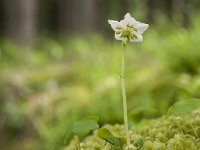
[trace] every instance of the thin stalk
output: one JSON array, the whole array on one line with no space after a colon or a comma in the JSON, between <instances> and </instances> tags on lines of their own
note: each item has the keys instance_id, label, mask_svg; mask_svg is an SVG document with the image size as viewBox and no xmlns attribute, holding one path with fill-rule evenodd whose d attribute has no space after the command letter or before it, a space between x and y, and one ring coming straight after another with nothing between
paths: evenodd
<instances>
[{"instance_id":1,"label":"thin stalk","mask_svg":"<svg viewBox=\"0 0 200 150\"><path fill-rule=\"evenodd\" d=\"M125 54L126 46L124 46L124 48L122 50L122 57L121 72L121 88L122 92L123 104L124 118L124 122L126 134L127 143L128 149L130 144L129 132L128 125L128 121L127 106L126 94L125 85L124 73L125 67Z\"/></svg>"}]
</instances>

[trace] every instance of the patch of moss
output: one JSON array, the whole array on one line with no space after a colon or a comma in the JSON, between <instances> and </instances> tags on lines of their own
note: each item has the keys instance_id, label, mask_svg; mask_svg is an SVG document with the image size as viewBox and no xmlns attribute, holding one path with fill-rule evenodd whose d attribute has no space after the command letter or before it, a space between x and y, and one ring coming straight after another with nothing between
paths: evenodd
<instances>
[{"instance_id":1,"label":"patch of moss","mask_svg":"<svg viewBox=\"0 0 200 150\"><path fill-rule=\"evenodd\" d=\"M151 120L150 123L138 131L130 130L130 134L131 144L129 150L200 150L200 113L195 113L181 118L179 117L167 116L157 119ZM98 137L97 132L98 131L94 131L93 135L86 137L80 144L81 150L110 150L112 146L113 150L121 149L111 145ZM106 128L110 129L115 135L120 136L124 136L124 129L123 125L115 125L113 126L109 125L105 125L105 129ZM69 146L63 150L78 150L79 141L75 137L71 142Z\"/></svg>"}]
</instances>

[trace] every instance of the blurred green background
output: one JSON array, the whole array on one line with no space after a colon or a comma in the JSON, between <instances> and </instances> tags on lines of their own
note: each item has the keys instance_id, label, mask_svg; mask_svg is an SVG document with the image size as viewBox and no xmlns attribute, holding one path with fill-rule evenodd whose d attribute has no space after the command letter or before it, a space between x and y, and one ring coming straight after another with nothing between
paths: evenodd
<instances>
[{"instance_id":1,"label":"blurred green background","mask_svg":"<svg viewBox=\"0 0 200 150\"><path fill-rule=\"evenodd\" d=\"M144 35L144 43L130 44L126 52L126 81L129 117L131 125L137 124L143 119L158 117L164 114L171 105L178 100L191 97L200 98L200 13L200 0L165 0L161 1L153 0L42 0L0 0L0 109L0 146L2 150L58 150L64 147L64 140L70 123L85 116L94 115L100 115L100 124L114 124L123 122L122 102L120 85L121 47L120 43L113 38L114 34L107 22L108 19L121 20L127 11L138 20L150 24L150 28Z\"/></svg>"}]
</instances>

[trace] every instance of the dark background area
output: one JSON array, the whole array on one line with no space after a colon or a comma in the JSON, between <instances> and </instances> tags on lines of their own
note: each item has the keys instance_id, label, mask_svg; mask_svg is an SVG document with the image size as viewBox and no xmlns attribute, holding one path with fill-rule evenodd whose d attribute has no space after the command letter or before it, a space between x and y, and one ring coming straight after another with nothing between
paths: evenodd
<instances>
[{"instance_id":1,"label":"dark background area","mask_svg":"<svg viewBox=\"0 0 200 150\"><path fill-rule=\"evenodd\" d=\"M107 20L110 18L122 18L126 12L131 12L135 13L138 17L150 23L151 24L159 21L160 17L159 15L163 15L170 25L178 21L183 27L188 28L191 24L191 17L192 13L196 13L199 8L200 2L197 0L164 0L160 1L154 0L108 0L62 0L1 0L0 5L0 15L1 19L0 22L0 26L1 36L5 36L15 41L26 43L32 41L35 35L40 35L65 36L72 33L99 32L107 32Z\"/></svg>"}]
</instances>

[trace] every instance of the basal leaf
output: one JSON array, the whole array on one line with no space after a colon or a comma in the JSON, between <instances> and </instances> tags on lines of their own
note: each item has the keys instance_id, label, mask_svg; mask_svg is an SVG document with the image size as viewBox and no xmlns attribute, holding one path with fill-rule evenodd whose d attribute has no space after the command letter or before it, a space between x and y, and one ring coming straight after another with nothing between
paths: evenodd
<instances>
[{"instance_id":1,"label":"basal leaf","mask_svg":"<svg viewBox=\"0 0 200 150\"><path fill-rule=\"evenodd\" d=\"M92 130L99 128L99 126L97 122L99 119L99 117L97 116L91 116L84 118L80 120L73 122L73 125L72 123L68 130L64 143L66 143L70 136L74 134L81 136L83 136L88 133Z\"/></svg>"},{"instance_id":2,"label":"basal leaf","mask_svg":"<svg viewBox=\"0 0 200 150\"><path fill-rule=\"evenodd\" d=\"M97 122L92 120L78 120L80 121L75 121L72 126L72 132L76 134L80 134L82 135L86 134L92 130L99 128L99 126Z\"/></svg>"},{"instance_id":3,"label":"basal leaf","mask_svg":"<svg viewBox=\"0 0 200 150\"><path fill-rule=\"evenodd\" d=\"M186 100L180 101L176 103L172 106L169 108L168 112L170 115L179 116L179 117L184 115L188 113L190 113L195 110L199 108L200 106L200 100L198 99L188 99Z\"/></svg>"},{"instance_id":4,"label":"basal leaf","mask_svg":"<svg viewBox=\"0 0 200 150\"><path fill-rule=\"evenodd\" d=\"M126 143L126 139L122 137L120 137L120 138L115 136L106 128L102 128L98 130L98 136L104 140L115 146L118 146L122 148L125 143Z\"/></svg>"}]
</instances>

